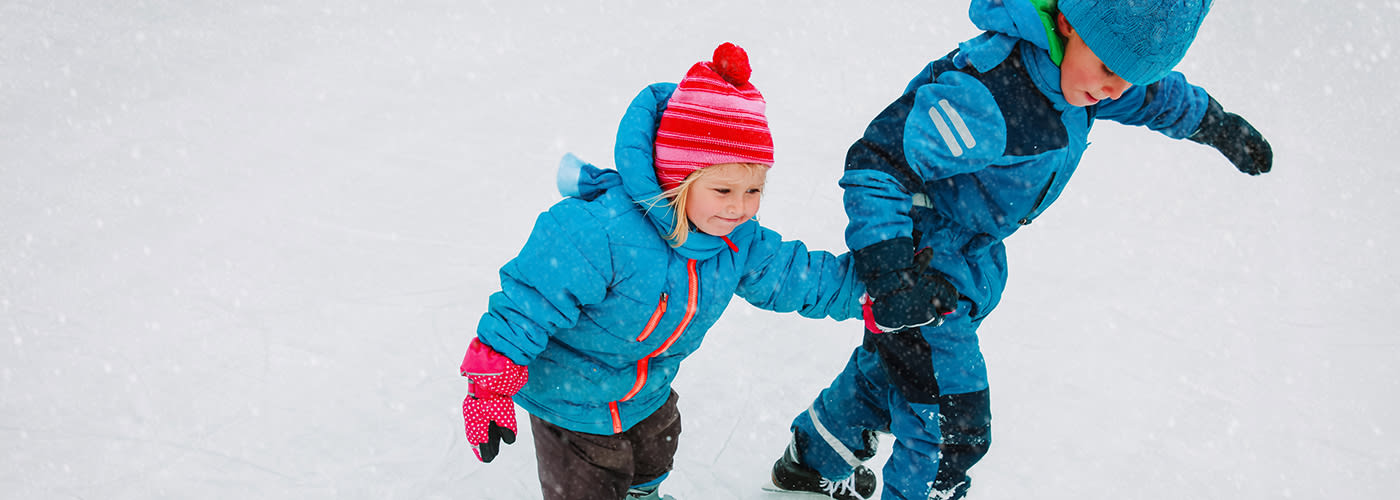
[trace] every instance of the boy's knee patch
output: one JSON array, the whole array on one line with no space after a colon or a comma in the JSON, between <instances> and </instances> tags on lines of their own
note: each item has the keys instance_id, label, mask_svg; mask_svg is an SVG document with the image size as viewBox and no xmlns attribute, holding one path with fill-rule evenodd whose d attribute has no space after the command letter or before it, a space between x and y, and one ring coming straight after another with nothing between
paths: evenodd
<instances>
[{"instance_id":1,"label":"boy's knee patch","mask_svg":"<svg viewBox=\"0 0 1400 500\"><path fill-rule=\"evenodd\" d=\"M950 445L957 445L983 448L983 454L990 443L990 431L991 423L989 391L984 390L971 393L944 395L939 397L940 412L939 417L940 429L943 436L943 443Z\"/></svg>"}]
</instances>

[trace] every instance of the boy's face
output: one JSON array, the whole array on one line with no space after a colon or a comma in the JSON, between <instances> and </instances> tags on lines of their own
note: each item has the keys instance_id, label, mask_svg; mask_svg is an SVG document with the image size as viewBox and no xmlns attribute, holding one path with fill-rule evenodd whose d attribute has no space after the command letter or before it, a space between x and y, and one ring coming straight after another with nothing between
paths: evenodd
<instances>
[{"instance_id":1,"label":"boy's face","mask_svg":"<svg viewBox=\"0 0 1400 500\"><path fill-rule=\"evenodd\" d=\"M1088 47L1061 13L1057 18L1057 29L1066 39L1064 54L1061 64L1061 90L1066 100L1070 105L1081 107L1093 105L1104 99L1117 99L1132 85L1108 69L1102 62Z\"/></svg>"},{"instance_id":2,"label":"boy's face","mask_svg":"<svg viewBox=\"0 0 1400 500\"><path fill-rule=\"evenodd\" d=\"M705 175L697 179L691 186L687 195L685 211L692 224L702 232L715 236L726 236L737 226L753 218L758 211L765 182L767 168L751 168L738 164L720 164L704 168Z\"/></svg>"}]
</instances>

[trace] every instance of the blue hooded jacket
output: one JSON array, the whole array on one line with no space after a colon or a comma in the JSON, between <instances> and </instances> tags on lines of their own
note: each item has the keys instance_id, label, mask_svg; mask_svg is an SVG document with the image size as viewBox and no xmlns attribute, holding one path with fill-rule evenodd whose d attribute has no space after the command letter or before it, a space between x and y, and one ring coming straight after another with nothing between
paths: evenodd
<instances>
[{"instance_id":1,"label":"blue hooded jacket","mask_svg":"<svg viewBox=\"0 0 1400 500\"><path fill-rule=\"evenodd\" d=\"M657 410L666 401L681 361L699 347L705 334L736 294L758 308L818 318L848 319L859 316L864 286L855 278L849 255L807 250L800 241L783 241L779 234L750 220L721 238L693 230L683 246L673 248L663 236L671 231L675 212L667 205L652 203L663 193L654 174L652 155L656 129L675 84L650 85L633 100L620 124L615 151L616 170L603 170L568 157L560 164L559 187L566 197L540 216L520 254L501 268L501 290L490 297L488 310L477 326L478 339L515 362L529 367L529 380L514 400L535 416L573 431L608 435L625 431Z\"/></svg>"},{"instance_id":2,"label":"blue hooded jacket","mask_svg":"<svg viewBox=\"0 0 1400 500\"><path fill-rule=\"evenodd\" d=\"M1045 26L1053 11L1040 11L1031 0L973 0L969 16L984 33L959 45L958 49L925 67L908 85L903 95L879 114L848 153L846 171L841 180L849 222L846 232L847 246L854 251L895 238L912 238L917 248L932 247L935 255L931 267L943 273L972 304L971 318L982 318L998 303L1007 277L1003 240L1038 217L1063 191L1087 146L1087 134L1096 119L1107 119L1130 125L1142 125L1174 138L1185 138L1198 129L1210 97L1176 71L1154 84L1130 87L1120 98L1081 108L1068 104L1060 90L1060 70L1049 54L1053 43Z\"/></svg>"}]
</instances>

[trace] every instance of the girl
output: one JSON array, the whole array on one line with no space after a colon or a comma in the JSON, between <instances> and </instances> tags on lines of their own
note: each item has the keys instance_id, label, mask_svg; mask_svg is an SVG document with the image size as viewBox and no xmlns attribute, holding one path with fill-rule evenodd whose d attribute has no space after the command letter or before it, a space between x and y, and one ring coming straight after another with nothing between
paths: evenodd
<instances>
[{"instance_id":1,"label":"girl","mask_svg":"<svg viewBox=\"0 0 1400 500\"><path fill-rule=\"evenodd\" d=\"M761 94L748 81L750 70L745 51L727 42L716 49L713 60L696 63L679 84L651 84L633 100L620 125L615 151L617 170L602 170L567 155L560 168L559 185L566 198L541 215L520 254L501 269L501 291L493 294L460 369L469 380L469 395L462 404L467 434L480 460L488 463L499 451L500 442L513 443L517 429L513 403L529 411L544 498L605 499L658 498L656 488L671 470L681 427L672 384L682 360L693 352L735 294L760 308L818 318L845 319L860 316L863 287L854 276L849 256L809 250L799 241L785 241L755 220L773 151Z\"/></svg>"}]
</instances>

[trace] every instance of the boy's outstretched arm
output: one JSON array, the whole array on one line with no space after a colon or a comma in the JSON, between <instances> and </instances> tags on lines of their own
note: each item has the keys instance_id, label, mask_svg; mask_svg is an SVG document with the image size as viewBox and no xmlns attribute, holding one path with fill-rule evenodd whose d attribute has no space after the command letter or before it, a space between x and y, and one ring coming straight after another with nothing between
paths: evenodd
<instances>
[{"instance_id":1,"label":"boy's outstretched arm","mask_svg":"<svg viewBox=\"0 0 1400 500\"><path fill-rule=\"evenodd\" d=\"M1240 171L1250 175L1257 175L1269 172L1272 166L1272 149L1267 140L1248 121L1236 114L1224 111L1221 105L1211 96L1205 114L1197 130L1187 138L1192 141L1210 146L1218 150L1232 162Z\"/></svg>"},{"instance_id":2,"label":"boy's outstretched arm","mask_svg":"<svg viewBox=\"0 0 1400 500\"><path fill-rule=\"evenodd\" d=\"M1224 111L1220 104L1203 88L1189 83L1181 73L1173 72L1166 77L1150 85L1132 87L1117 99L1097 104L1097 119L1106 119L1132 126L1144 126L1173 138L1184 138L1213 147L1224 155L1242 172L1253 175L1269 172L1272 166L1272 151L1270 145L1255 128L1240 116Z\"/></svg>"}]
</instances>

